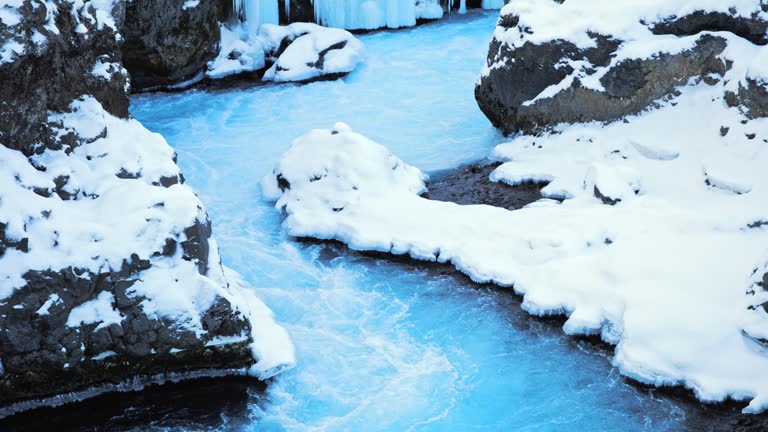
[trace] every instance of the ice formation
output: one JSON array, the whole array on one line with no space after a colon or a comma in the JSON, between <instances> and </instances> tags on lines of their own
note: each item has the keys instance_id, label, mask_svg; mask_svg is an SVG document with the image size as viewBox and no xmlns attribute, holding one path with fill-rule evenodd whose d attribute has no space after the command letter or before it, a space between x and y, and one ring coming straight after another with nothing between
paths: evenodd
<instances>
[{"instance_id":1,"label":"ice formation","mask_svg":"<svg viewBox=\"0 0 768 432\"><path fill-rule=\"evenodd\" d=\"M233 0L233 9L235 14L244 24L250 33L256 33L260 24L279 24L279 0ZM286 0L286 8L290 3Z\"/></svg>"},{"instance_id":2,"label":"ice formation","mask_svg":"<svg viewBox=\"0 0 768 432\"><path fill-rule=\"evenodd\" d=\"M385 27L393 28L406 27L415 25L417 19L436 19L443 16L443 9L438 0L312 0L315 20L323 26L347 29L375 29ZM236 15L244 21L250 32L255 33L259 24L278 24L280 1L276 0L234 0L233 6ZM286 0L284 6L286 13L290 13L290 2ZM462 10L466 11L465 0L461 0Z\"/></svg>"}]
</instances>

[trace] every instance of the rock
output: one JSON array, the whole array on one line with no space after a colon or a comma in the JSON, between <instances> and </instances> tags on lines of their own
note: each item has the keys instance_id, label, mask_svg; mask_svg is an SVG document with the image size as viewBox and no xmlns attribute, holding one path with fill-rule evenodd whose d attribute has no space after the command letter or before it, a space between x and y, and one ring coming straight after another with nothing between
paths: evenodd
<instances>
[{"instance_id":1,"label":"rock","mask_svg":"<svg viewBox=\"0 0 768 432\"><path fill-rule=\"evenodd\" d=\"M651 24L651 29L653 33L658 35L669 34L680 36L693 35L706 31L724 31L733 33L754 43L760 45L768 44L768 21L756 10L749 16L738 16L732 11L717 12L698 10L692 13L681 16L672 16ZM764 0L761 4L762 13L768 11L768 4Z\"/></svg>"},{"instance_id":2,"label":"rock","mask_svg":"<svg viewBox=\"0 0 768 432\"><path fill-rule=\"evenodd\" d=\"M220 40L219 21L226 21L232 2L216 0L200 0L196 5L188 6L189 2L185 0L135 0L127 2L125 20L121 31L125 39L122 49L124 65L130 73L134 90L142 90L172 85L191 80L202 75L205 65L216 56Z\"/></svg>"},{"instance_id":3,"label":"rock","mask_svg":"<svg viewBox=\"0 0 768 432\"><path fill-rule=\"evenodd\" d=\"M41 405L59 404L111 390L140 388L141 384L196 376L242 373L252 366L263 379L292 364L292 352L270 359L270 364L261 368L252 354L258 345L251 336L252 324L271 326L269 331L285 343L288 335L272 321L250 316L250 303L265 308L256 298L246 297L224 272L203 205L183 181L172 150L163 139L129 117L127 74L119 59L125 3L92 1L57 0L41 3L24 0L19 8L4 6L0 34L0 177L0 418ZM260 346L261 352L269 352L270 346Z\"/></svg>"},{"instance_id":4,"label":"rock","mask_svg":"<svg viewBox=\"0 0 768 432\"><path fill-rule=\"evenodd\" d=\"M492 171L498 167L500 163L485 163L481 162L430 174L427 193L423 196L433 200L454 202L461 205L483 204L513 210L517 209L543 198L540 191L547 184L529 182L513 186L499 182L491 181L489 177Z\"/></svg>"},{"instance_id":5,"label":"rock","mask_svg":"<svg viewBox=\"0 0 768 432\"><path fill-rule=\"evenodd\" d=\"M22 18L17 24L10 26L0 22L0 48L9 43L19 44L19 53L9 54L11 61L0 61L0 119L0 136L5 146L20 151L27 156L49 149L62 148L66 142L67 136L54 136L48 122L48 111L66 111L72 100L83 94L93 95L110 114L127 119L129 99L124 89L129 76L120 65L119 41L114 38L114 29L102 22L92 21L83 17L78 21L74 19L84 12L74 11L72 2L59 0L50 3L58 8L56 31L48 25L48 3L41 5L30 0L24 0L17 12ZM109 13L116 26L122 23L125 12L125 2L114 2L113 8ZM36 43L29 35L38 35L44 42ZM102 69L98 75L92 73L97 65Z\"/></svg>"},{"instance_id":6,"label":"rock","mask_svg":"<svg viewBox=\"0 0 768 432\"><path fill-rule=\"evenodd\" d=\"M311 0L289 0L290 5L287 11L284 7L279 8L279 19L281 24L285 25L297 22L305 22L309 23L314 22L314 6Z\"/></svg>"},{"instance_id":7,"label":"rock","mask_svg":"<svg viewBox=\"0 0 768 432\"><path fill-rule=\"evenodd\" d=\"M206 72L206 77L213 80L239 75L268 81L285 82L307 82L339 78L354 70L364 58L365 52L363 44L349 32L345 30L324 27L310 23L296 23L285 26L262 24L257 34L253 35L240 25L230 29L223 26L221 49L217 57L209 63Z\"/></svg>"},{"instance_id":8,"label":"rock","mask_svg":"<svg viewBox=\"0 0 768 432\"><path fill-rule=\"evenodd\" d=\"M588 7L577 2L566 2L561 5L543 1L528 9L509 7L503 11L491 42L485 67L475 89L476 99L481 109L493 124L507 134L518 132L534 133L561 123L598 121L611 122L656 106L677 96L677 87L687 84L691 79L702 80L711 85L719 83L732 64L723 56L729 37L700 32L706 31L726 31L755 43L766 44L767 15L765 2L753 10L743 11L730 10L699 11L679 16L654 9L654 4L634 5L618 16L627 21L607 26L588 26L588 11L584 11L583 28L574 12ZM732 94L730 104L739 105L758 116L765 112L766 83L753 80ZM574 27L565 27L560 35L556 29L542 28L543 16L555 17L562 13L562 19L575 21ZM669 34L682 36L676 41L670 42ZM614 35L605 31L609 29L622 29ZM640 15L626 18L633 10ZM668 8L673 11L676 6L673 1ZM668 16L660 20L656 16Z\"/></svg>"}]
</instances>

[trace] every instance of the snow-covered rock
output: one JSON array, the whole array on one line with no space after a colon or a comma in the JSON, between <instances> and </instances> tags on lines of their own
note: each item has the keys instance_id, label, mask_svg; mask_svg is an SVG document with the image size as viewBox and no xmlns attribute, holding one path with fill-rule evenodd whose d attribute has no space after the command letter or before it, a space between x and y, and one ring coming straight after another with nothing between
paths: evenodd
<instances>
[{"instance_id":1,"label":"snow-covered rock","mask_svg":"<svg viewBox=\"0 0 768 432\"><path fill-rule=\"evenodd\" d=\"M685 85L691 78L712 83L721 80L736 59L733 51L745 44L765 44L768 25L768 4L758 0L707 1L699 2L648 0L617 2L581 0L558 2L547 0L518 0L504 7L494 33L486 63L476 87L476 98L482 110L495 126L507 133L538 130L564 122L589 121L613 121L629 114L635 114L655 105L661 99L674 97L678 86Z\"/></svg>"},{"instance_id":2,"label":"snow-covered rock","mask_svg":"<svg viewBox=\"0 0 768 432\"><path fill-rule=\"evenodd\" d=\"M724 104L722 88L701 83L683 88L674 103L666 102L658 109L606 126L594 122L562 128L561 133L519 137L496 148L494 157L507 161L492 174L494 179L511 183L546 180L545 195L570 198L558 205L534 205L514 211L483 205L461 205L424 199L424 174L396 158L379 145L339 124L331 130L315 130L296 140L263 183L263 190L286 215L284 227L291 235L340 240L355 249L407 254L414 258L452 264L476 281L510 286L524 296L523 308L535 315L564 314L569 317L563 328L567 334L597 334L616 346L613 362L623 374L653 385L686 385L703 401L722 401L729 397L750 402L746 412L758 412L768 407L768 341L765 280L768 232L760 221L768 221L768 180L764 168L768 162L768 118L745 122L741 112ZM710 171L725 188L706 181ZM752 56L763 48L750 45ZM721 127L730 129L724 137Z\"/></svg>"},{"instance_id":3,"label":"snow-covered rock","mask_svg":"<svg viewBox=\"0 0 768 432\"><path fill-rule=\"evenodd\" d=\"M267 81L284 82L302 82L321 79L332 79L345 75L353 70L363 61L365 52L363 44L350 33L344 30L324 27L309 23L296 23L286 26L280 26L269 24L260 25L256 34L249 32L247 28L238 26L232 29L222 25L222 41L220 53L217 58L210 62L206 74L210 78L215 79L237 74L264 71L262 79Z\"/></svg>"},{"instance_id":4,"label":"snow-covered rock","mask_svg":"<svg viewBox=\"0 0 768 432\"><path fill-rule=\"evenodd\" d=\"M234 276L224 271L203 204L187 186L175 161L175 154L162 137L149 131L128 114L127 74L120 61L120 33L126 3L119 1L52 0L42 3L25 0L1 6L0 46L18 42L20 46L0 66L0 206L0 417L44 404L58 404L107 391L135 389L145 383L199 376L238 373L267 378L293 364L293 350L286 332L276 325L268 309Z\"/></svg>"}]
</instances>

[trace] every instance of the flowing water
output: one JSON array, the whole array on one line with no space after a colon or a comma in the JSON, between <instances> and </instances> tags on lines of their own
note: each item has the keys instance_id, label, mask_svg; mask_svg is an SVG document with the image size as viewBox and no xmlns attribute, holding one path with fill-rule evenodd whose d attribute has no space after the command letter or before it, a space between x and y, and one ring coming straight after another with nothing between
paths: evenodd
<instances>
[{"instance_id":1,"label":"flowing water","mask_svg":"<svg viewBox=\"0 0 768 432\"><path fill-rule=\"evenodd\" d=\"M225 263L243 274L290 332L297 347L298 365L272 382L265 393L249 392L236 414L211 401L216 426L222 430L353 431L383 430L400 431L482 430L549 431L678 430L687 413L675 403L629 385L611 365L608 350L563 336L556 323L527 317L514 296L502 290L475 286L445 267L417 265L345 252L342 246L298 243L281 232L281 215L261 199L259 182L294 138L312 128L327 128L339 120L387 147L404 160L425 170L442 169L485 157L500 138L476 106L472 91L486 51L498 12L475 12L411 29L373 33L361 37L369 52L366 64L345 79L331 82L135 96L131 112L149 128L162 134L176 150L187 180L207 205ZM191 429L212 427L185 423L183 417L167 424Z\"/></svg>"}]
</instances>

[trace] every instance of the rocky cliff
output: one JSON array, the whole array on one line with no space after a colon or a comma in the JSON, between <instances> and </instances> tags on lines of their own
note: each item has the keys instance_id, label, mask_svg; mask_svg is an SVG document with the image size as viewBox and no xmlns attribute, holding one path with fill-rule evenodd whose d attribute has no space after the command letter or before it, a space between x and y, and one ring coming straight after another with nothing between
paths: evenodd
<instances>
[{"instance_id":1,"label":"rocky cliff","mask_svg":"<svg viewBox=\"0 0 768 432\"><path fill-rule=\"evenodd\" d=\"M222 0L201 0L193 2L182 0L133 0L126 3L125 19L121 31L125 41L122 46L123 62L131 77L134 90L141 90L164 86L168 86L195 79L201 75L206 64L217 55L220 38L219 23L227 20L231 10L231 2Z\"/></svg>"},{"instance_id":2,"label":"rocky cliff","mask_svg":"<svg viewBox=\"0 0 768 432\"><path fill-rule=\"evenodd\" d=\"M741 2L739 8L722 5L690 7L680 10L674 2L666 4L654 2L620 5L601 11L600 25L589 25L589 7L569 2L524 1L511 4L504 8L494 33L485 67L477 84L475 93L479 106L493 124L506 133L539 131L561 123L599 121L608 122L658 106L658 101L675 97L679 86L695 80L715 85L734 64L725 53L729 48L727 35L734 35L760 45L767 44L768 4L763 1ZM727 90L732 105L764 105L766 88L763 80L747 76L751 83L735 90ZM752 107L753 116L765 112L764 108Z\"/></svg>"}]
</instances>

